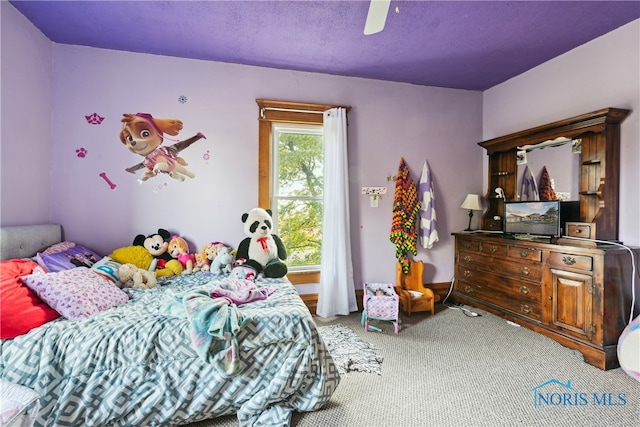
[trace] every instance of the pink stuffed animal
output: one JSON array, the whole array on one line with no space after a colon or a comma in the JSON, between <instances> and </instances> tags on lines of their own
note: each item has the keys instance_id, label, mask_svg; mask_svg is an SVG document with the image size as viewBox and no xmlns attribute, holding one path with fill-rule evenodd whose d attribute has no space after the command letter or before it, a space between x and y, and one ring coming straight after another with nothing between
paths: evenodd
<instances>
[{"instance_id":1,"label":"pink stuffed animal","mask_svg":"<svg viewBox=\"0 0 640 427\"><path fill-rule=\"evenodd\" d=\"M184 269L182 274L192 274L195 264L195 259L194 255L189 253L189 249L188 244L185 239L174 234L169 242L168 252L171 256L179 261L183 265Z\"/></svg>"}]
</instances>

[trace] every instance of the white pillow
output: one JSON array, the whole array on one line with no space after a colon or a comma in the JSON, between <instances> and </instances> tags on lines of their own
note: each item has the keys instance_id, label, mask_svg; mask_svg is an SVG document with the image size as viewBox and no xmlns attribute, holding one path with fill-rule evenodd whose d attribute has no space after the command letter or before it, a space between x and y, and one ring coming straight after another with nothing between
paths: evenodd
<instances>
[{"instance_id":1,"label":"white pillow","mask_svg":"<svg viewBox=\"0 0 640 427\"><path fill-rule=\"evenodd\" d=\"M119 269L122 264L107 256L105 256L97 262L91 266L91 269L95 271L103 276L112 282L117 284L119 281Z\"/></svg>"},{"instance_id":2,"label":"white pillow","mask_svg":"<svg viewBox=\"0 0 640 427\"><path fill-rule=\"evenodd\" d=\"M39 406L39 394L30 388L21 385L15 384L0 378L0 425L5 426L13 425L18 426L31 426L35 420Z\"/></svg>"}]
</instances>

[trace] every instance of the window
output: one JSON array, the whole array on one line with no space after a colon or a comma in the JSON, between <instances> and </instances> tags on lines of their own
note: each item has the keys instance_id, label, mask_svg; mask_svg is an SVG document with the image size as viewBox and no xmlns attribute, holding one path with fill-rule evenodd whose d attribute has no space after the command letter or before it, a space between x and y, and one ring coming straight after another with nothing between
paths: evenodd
<instances>
[{"instance_id":1,"label":"window","mask_svg":"<svg viewBox=\"0 0 640 427\"><path fill-rule=\"evenodd\" d=\"M274 233L280 236L287 249L288 257L286 262L290 272L287 276L292 283L319 283L319 277L322 236L323 144L323 112L335 106L329 105L298 103L278 101L256 100L259 107L259 160L258 207L272 209L274 222Z\"/></svg>"},{"instance_id":2,"label":"window","mask_svg":"<svg viewBox=\"0 0 640 427\"><path fill-rule=\"evenodd\" d=\"M321 255L323 200L323 127L319 125L305 125L273 124L271 132L271 198L270 205L273 212L275 230L283 241L288 252L287 264L291 272L315 270L320 269Z\"/></svg>"}]
</instances>

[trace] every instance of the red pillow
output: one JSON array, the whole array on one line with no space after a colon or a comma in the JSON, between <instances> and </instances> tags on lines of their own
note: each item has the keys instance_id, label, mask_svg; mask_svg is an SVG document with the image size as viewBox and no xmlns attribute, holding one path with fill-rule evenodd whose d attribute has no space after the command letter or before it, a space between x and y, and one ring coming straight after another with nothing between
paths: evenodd
<instances>
[{"instance_id":1,"label":"red pillow","mask_svg":"<svg viewBox=\"0 0 640 427\"><path fill-rule=\"evenodd\" d=\"M19 280L21 276L31 274L36 267L40 268L37 263L29 260L15 259L14 260L0 261L0 339L11 339L28 332L32 329L59 317L59 313L45 303L30 289Z\"/></svg>"}]
</instances>

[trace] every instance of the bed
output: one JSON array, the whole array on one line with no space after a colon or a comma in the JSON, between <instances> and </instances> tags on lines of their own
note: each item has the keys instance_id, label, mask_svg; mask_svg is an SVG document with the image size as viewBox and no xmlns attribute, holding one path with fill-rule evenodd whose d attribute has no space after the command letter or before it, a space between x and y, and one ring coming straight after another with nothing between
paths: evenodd
<instances>
[{"instance_id":1,"label":"bed","mask_svg":"<svg viewBox=\"0 0 640 427\"><path fill-rule=\"evenodd\" d=\"M129 301L80 320L70 320L60 317L15 338L1 340L0 379L35 391L39 395L35 426L127 426L180 425L236 413L240 426L285 426L290 424L292 411L315 411L327 403L340 381L340 376L308 310L292 285L285 279L258 279L255 284L270 291L269 297L236 307L246 321L235 335L237 341L236 367L231 370L224 368L225 356L214 344L210 355L203 355L194 344L191 333L193 321L181 311L179 302L188 294L204 295L226 277L206 272L160 279L160 286L150 289L126 289ZM0 256L3 260L27 257L62 239L59 225L2 227Z\"/></svg>"}]
</instances>

